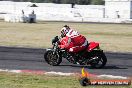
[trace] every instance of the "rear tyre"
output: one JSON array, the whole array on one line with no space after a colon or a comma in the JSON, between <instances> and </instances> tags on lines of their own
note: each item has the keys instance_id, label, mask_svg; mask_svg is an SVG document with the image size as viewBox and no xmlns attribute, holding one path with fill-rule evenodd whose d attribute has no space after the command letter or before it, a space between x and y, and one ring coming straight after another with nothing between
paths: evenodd
<instances>
[{"instance_id":1,"label":"rear tyre","mask_svg":"<svg viewBox=\"0 0 132 88\"><path fill-rule=\"evenodd\" d=\"M53 66L57 66L58 65L62 62L62 58L59 56L61 55L59 55L56 53L55 53L51 50L47 51L46 52L44 55L44 58L47 63Z\"/></svg>"},{"instance_id":2,"label":"rear tyre","mask_svg":"<svg viewBox=\"0 0 132 88\"><path fill-rule=\"evenodd\" d=\"M106 65L107 61L107 59L104 53L102 52L104 51L98 51L93 53L91 58L92 60L90 64L92 68L96 68L97 69L102 68Z\"/></svg>"}]
</instances>

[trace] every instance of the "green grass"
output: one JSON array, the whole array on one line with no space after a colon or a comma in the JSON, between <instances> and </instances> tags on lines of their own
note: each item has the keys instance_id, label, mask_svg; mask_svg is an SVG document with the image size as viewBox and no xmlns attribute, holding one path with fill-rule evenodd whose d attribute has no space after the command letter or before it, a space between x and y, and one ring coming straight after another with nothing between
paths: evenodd
<instances>
[{"instance_id":1,"label":"green grass","mask_svg":"<svg viewBox=\"0 0 132 88\"><path fill-rule=\"evenodd\" d=\"M18 74L10 73L0 72L0 88L132 88L132 86L92 86L82 87L79 82L78 79L80 77L72 76L74 77L70 76L67 77L63 76L51 76L41 75L25 74Z\"/></svg>"},{"instance_id":2,"label":"green grass","mask_svg":"<svg viewBox=\"0 0 132 88\"><path fill-rule=\"evenodd\" d=\"M51 41L53 37L60 34L60 30L62 27L62 26L66 24L71 26L71 28L75 29L85 36L89 41L94 41L99 42L101 47L104 51L121 52L132 52L132 25L130 24L107 24L81 23L62 22L39 22L34 24L22 23L12 23L0 22L0 45L3 46L8 46L23 47L27 47L44 48L51 47Z\"/></svg>"}]
</instances>

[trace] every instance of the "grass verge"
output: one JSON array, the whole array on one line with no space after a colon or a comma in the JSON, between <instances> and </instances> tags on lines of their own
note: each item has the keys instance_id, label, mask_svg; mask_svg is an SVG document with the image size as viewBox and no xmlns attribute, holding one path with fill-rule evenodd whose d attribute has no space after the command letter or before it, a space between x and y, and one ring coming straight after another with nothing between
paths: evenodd
<instances>
[{"instance_id":1,"label":"grass verge","mask_svg":"<svg viewBox=\"0 0 132 88\"><path fill-rule=\"evenodd\" d=\"M84 87L83 87L79 84L78 77L72 76L74 77L68 76L69 77L61 76L50 76L42 75L26 74L20 74L10 73L0 72L0 88L84 88ZM128 86L89 86L85 87L86 88L132 88L132 85Z\"/></svg>"},{"instance_id":2,"label":"grass verge","mask_svg":"<svg viewBox=\"0 0 132 88\"><path fill-rule=\"evenodd\" d=\"M12 46L23 47L27 47L44 48L51 47L51 41L53 37L60 34L60 30L62 27L62 26L66 24L71 26L72 28L77 30L82 34L89 40L87 41L95 41L100 43L101 44L101 48L106 51L119 52L132 52L132 25L128 24L106 24L84 23L80 23L62 22L39 22L34 24L20 23L11 23L1 22L0 20L0 45L3 46Z\"/></svg>"}]
</instances>

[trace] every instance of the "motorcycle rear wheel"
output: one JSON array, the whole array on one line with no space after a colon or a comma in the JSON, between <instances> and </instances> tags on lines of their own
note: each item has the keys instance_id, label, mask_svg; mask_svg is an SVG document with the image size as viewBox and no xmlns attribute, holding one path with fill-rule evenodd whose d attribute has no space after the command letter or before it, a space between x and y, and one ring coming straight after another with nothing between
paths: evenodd
<instances>
[{"instance_id":1,"label":"motorcycle rear wheel","mask_svg":"<svg viewBox=\"0 0 132 88\"><path fill-rule=\"evenodd\" d=\"M51 50L47 51L46 52L44 55L44 58L47 63L53 66L57 66L58 65L62 62L62 58L56 53L55 53Z\"/></svg>"},{"instance_id":2,"label":"motorcycle rear wheel","mask_svg":"<svg viewBox=\"0 0 132 88\"><path fill-rule=\"evenodd\" d=\"M107 59L104 53L102 52L104 51L98 51L93 53L91 59L92 57L92 60L90 64L92 68L94 68L98 69L102 68L106 65L107 61Z\"/></svg>"}]
</instances>

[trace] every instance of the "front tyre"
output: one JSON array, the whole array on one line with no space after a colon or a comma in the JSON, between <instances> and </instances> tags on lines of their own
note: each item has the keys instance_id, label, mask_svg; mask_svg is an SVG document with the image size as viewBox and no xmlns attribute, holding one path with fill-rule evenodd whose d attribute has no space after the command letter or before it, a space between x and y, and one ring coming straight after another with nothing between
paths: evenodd
<instances>
[{"instance_id":1,"label":"front tyre","mask_svg":"<svg viewBox=\"0 0 132 88\"><path fill-rule=\"evenodd\" d=\"M106 65L107 59L104 53L102 52L104 51L95 51L97 52L93 52L91 58L91 63L90 64L92 68L98 68L96 69L102 68Z\"/></svg>"},{"instance_id":2,"label":"front tyre","mask_svg":"<svg viewBox=\"0 0 132 88\"><path fill-rule=\"evenodd\" d=\"M47 51L46 51L44 55L44 58L47 63L53 66L55 66L59 65L62 61L62 59L59 54L55 53L51 50Z\"/></svg>"}]
</instances>

